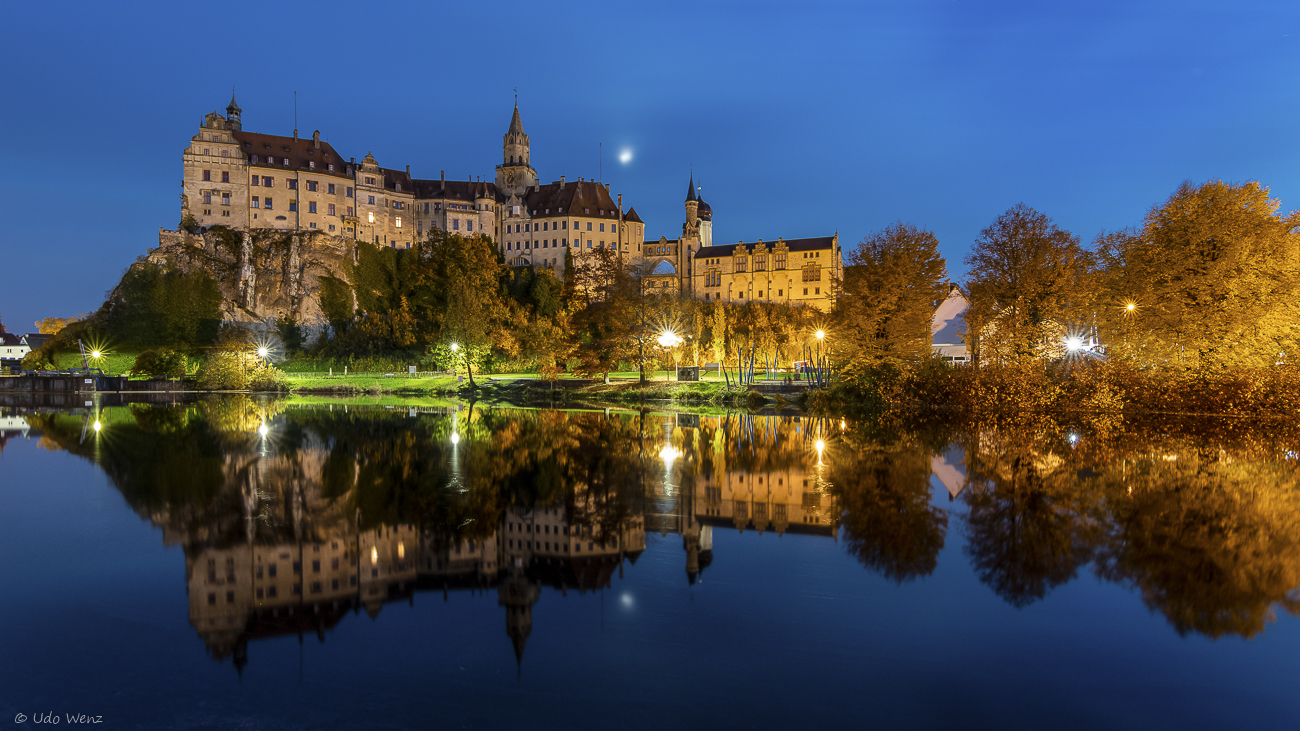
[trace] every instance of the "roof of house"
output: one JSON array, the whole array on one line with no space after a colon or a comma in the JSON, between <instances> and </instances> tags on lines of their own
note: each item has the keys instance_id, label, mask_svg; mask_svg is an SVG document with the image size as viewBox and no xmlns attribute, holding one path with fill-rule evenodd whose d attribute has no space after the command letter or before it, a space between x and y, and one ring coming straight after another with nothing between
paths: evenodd
<instances>
[{"instance_id":1,"label":"roof of house","mask_svg":"<svg viewBox=\"0 0 1300 731\"><path fill-rule=\"evenodd\" d=\"M931 327L932 335L932 345L955 345L965 342L961 331L965 328L965 313L969 306L969 302L959 288L953 284L946 298L940 304L933 315Z\"/></svg>"},{"instance_id":2,"label":"roof of house","mask_svg":"<svg viewBox=\"0 0 1300 731\"><path fill-rule=\"evenodd\" d=\"M578 181L564 183L554 182L537 186L529 190L524 199L526 206L534 218L579 215L589 217L617 218L617 206L606 187L595 181Z\"/></svg>"},{"instance_id":3,"label":"roof of house","mask_svg":"<svg viewBox=\"0 0 1300 731\"><path fill-rule=\"evenodd\" d=\"M788 251L807 251L829 249L833 248L836 240L834 236L810 238L782 240ZM715 257L732 255L738 247L745 247L748 252L761 242L742 243L702 247L694 253L694 257ZM778 241L761 241L765 247L774 247Z\"/></svg>"},{"instance_id":4,"label":"roof of house","mask_svg":"<svg viewBox=\"0 0 1300 731\"><path fill-rule=\"evenodd\" d=\"M443 199L450 199L467 201L471 202L482 197L497 199L498 194L494 183L459 180L445 180L434 180L411 179L416 198Z\"/></svg>"},{"instance_id":5,"label":"roof of house","mask_svg":"<svg viewBox=\"0 0 1300 731\"><path fill-rule=\"evenodd\" d=\"M656 264L648 276L676 275L676 269L670 261L666 260L663 260Z\"/></svg>"},{"instance_id":6,"label":"roof of house","mask_svg":"<svg viewBox=\"0 0 1300 731\"><path fill-rule=\"evenodd\" d=\"M0 345L9 346L16 346L23 345L22 338L17 334L5 332L6 333L0 333Z\"/></svg>"},{"instance_id":7,"label":"roof of house","mask_svg":"<svg viewBox=\"0 0 1300 731\"><path fill-rule=\"evenodd\" d=\"M626 211L624 215L624 221L643 223L633 206Z\"/></svg>"},{"instance_id":8,"label":"roof of house","mask_svg":"<svg viewBox=\"0 0 1300 731\"><path fill-rule=\"evenodd\" d=\"M272 167L280 170L301 171L309 170L311 161L316 163L316 168L312 173L342 177L348 177L347 171L348 161L336 152L329 143L322 140L316 149L314 139L289 137L233 130L232 134L241 144L241 149L250 159L250 164L262 167ZM291 163L286 168L282 161L287 157ZM252 155L258 155L259 162L251 162ZM263 163L269 158L274 158L275 164ZM334 164L333 173L328 170L328 164Z\"/></svg>"}]
</instances>

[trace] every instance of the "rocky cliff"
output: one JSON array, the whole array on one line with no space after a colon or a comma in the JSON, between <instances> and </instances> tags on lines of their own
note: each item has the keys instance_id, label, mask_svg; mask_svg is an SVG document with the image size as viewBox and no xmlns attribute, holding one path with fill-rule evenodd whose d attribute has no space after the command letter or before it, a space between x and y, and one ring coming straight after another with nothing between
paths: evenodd
<instances>
[{"instance_id":1,"label":"rocky cliff","mask_svg":"<svg viewBox=\"0 0 1300 731\"><path fill-rule=\"evenodd\" d=\"M138 261L177 267L187 272L205 270L216 280L223 296L222 319L228 322L265 325L269 320L293 318L307 330L318 330L327 326L320 298L322 280L332 278L346 282L350 279L348 268L357 259L356 241L316 232L285 233L261 231L249 233L216 227L200 234L159 229L159 248L152 249Z\"/></svg>"}]
</instances>

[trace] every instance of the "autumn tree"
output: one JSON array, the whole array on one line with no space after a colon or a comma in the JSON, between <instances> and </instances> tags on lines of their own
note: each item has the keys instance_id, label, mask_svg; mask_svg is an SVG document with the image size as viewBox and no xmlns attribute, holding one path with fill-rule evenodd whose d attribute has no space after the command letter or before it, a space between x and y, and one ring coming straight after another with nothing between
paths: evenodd
<instances>
[{"instance_id":1,"label":"autumn tree","mask_svg":"<svg viewBox=\"0 0 1300 731\"><path fill-rule=\"evenodd\" d=\"M1300 300L1295 295L1300 285L1300 213L1278 214L1279 202L1269 196L1269 190L1254 181L1239 185L1212 181L1196 187L1186 182L1163 204L1152 208L1140 229L1105 235L1097 240L1106 299L1098 305L1098 319L1110 349L1149 364L1180 364L1192 367L1271 365L1284 353L1294 358L1300 335Z\"/></svg>"},{"instance_id":2,"label":"autumn tree","mask_svg":"<svg viewBox=\"0 0 1300 731\"><path fill-rule=\"evenodd\" d=\"M509 311L503 291L504 265L494 244L485 237L464 237L435 229L428 238L417 245L418 268L414 275L430 319L423 326L431 330L435 340L456 342L464 360L471 387L475 386L472 369L487 356L493 347L495 337L504 326L502 318Z\"/></svg>"},{"instance_id":3,"label":"autumn tree","mask_svg":"<svg viewBox=\"0 0 1300 731\"><path fill-rule=\"evenodd\" d=\"M931 232L909 224L898 222L865 237L849 255L841 287L832 316L836 338L844 355L841 366L847 379L860 379L872 368L884 364L899 368L928 357L930 352L930 327L936 301L943 299L947 275L945 263L938 251L938 238Z\"/></svg>"},{"instance_id":4,"label":"autumn tree","mask_svg":"<svg viewBox=\"0 0 1300 731\"><path fill-rule=\"evenodd\" d=\"M1016 362L1053 352L1067 327L1084 325L1091 315L1091 298L1087 282L1093 258L1075 235L1056 226L1047 216L1021 203L1008 210L982 231L967 259L970 307L967 313L968 341L974 344L977 358Z\"/></svg>"}]
</instances>

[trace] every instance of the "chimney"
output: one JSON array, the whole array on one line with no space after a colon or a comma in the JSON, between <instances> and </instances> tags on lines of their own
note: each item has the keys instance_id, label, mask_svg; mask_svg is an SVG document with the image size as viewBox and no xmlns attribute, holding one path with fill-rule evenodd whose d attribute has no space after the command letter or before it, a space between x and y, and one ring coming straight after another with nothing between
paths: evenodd
<instances>
[{"instance_id":1,"label":"chimney","mask_svg":"<svg viewBox=\"0 0 1300 731\"><path fill-rule=\"evenodd\" d=\"M445 170L441 170L443 171L440 171L441 175L441 189L445 191Z\"/></svg>"},{"instance_id":2,"label":"chimney","mask_svg":"<svg viewBox=\"0 0 1300 731\"><path fill-rule=\"evenodd\" d=\"M299 136L298 134L298 130L295 128L293 131L293 138L295 141L298 140Z\"/></svg>"},{"instance_id":3,"label":"chimney","mask_svg":"<svg viewBox=\"0 0 1300 731\"><path fill-rule=\"evenodd\" d=\"M350 162L354 167L355 165L355 157L350 157Z\"/></svg>"},{"instance_id":4,"label":"chimney","mask_svg":"<svg viewBox=\"0 0 1300 731\"><path fill-rule=\"evenodd\" d=\"M606 183L605 186L604 186L607 192L609 191L610 185L609 183Z\"/></svg>"},{"instance_id":5,"label":"chimney","mask_svg":"<svg viewBox=\"0 0 1300 731\"><path fill-rule=\"evenodd\" d=\"M410 167L408 163L406 166L406 173L409 178L410 175Z\"/></svg>"},{"instance_id":6,"label":"chimney","mask_svg":"<svg viewBox=\"0 0 1300 731\"><path fill-rule=\"evenodd\" d=\"M320 133L318 129L313 132L313 147L316 149L320 149Z\"/></svg>"},{"instance_id":7,"label":"chimney","mask_svg":"<svg viewBox=\"0 0 1300 731\"><path fill-rule=\"evenodd\" d=\"M562 175L559 182L559 185L561 189L565 186L565 176Z\"/></svg>"}]
</instances>

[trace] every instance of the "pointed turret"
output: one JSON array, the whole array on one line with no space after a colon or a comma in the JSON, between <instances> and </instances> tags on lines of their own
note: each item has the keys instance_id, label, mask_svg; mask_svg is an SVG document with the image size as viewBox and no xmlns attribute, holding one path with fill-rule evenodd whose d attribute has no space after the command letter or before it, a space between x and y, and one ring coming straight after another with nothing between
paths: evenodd
<instances>
[{"instance_id":1,"label":"pointed turret","mask_svg":"<svg viewBox=\"0 0 1300 731\"><path fill-rule=\"evenodd\" d=\"M241 120L242 111L235 98L234 90L232 87L232 99L226 109L227 113L227 119L231 129L237 131L241 130L242 125Z\"/></svg>"},{"instance_id":2,"label":"pointed turret","mask_svg":"<svg viewBox=\"0 0 1300 731\"><path fill-rule=\"evenodd\" d=\"M525 134L522 125L519 109L516 101L512 118L507 134Z\"/></svg>"},{"instance_id":3,"label":"pointed turret","mask_svg":"<svg viewBox=\"0 0 1300 731\"><path fill-rule=\"evenodd\" d=\"M698 200L693 179L693 173L692 173L688 187L688 194L686 198L686 202L696 201Z\"/></svg>"}]
</instances>

